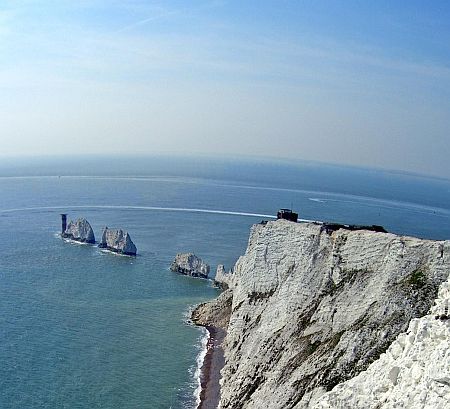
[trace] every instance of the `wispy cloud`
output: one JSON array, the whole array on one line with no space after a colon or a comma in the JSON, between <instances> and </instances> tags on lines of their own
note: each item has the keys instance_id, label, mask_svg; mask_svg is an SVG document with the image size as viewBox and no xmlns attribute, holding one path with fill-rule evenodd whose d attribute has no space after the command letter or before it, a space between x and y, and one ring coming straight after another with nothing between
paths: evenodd
<instances>
[{"instance_id":1,"label":"wispy cloud","mask_svg":"<svg viewBox=\"0 0 450 409\"><path fill-rule=\"evenodd\" d=\"M125 26L117 30L116 32L119 33L132 30L139 27L146 25L154 21L160 20L166 18L179 14L180 13L177 9L177 11L167 11L160 14L143 19L131 24Z\"/></svg>"}]
</instances>

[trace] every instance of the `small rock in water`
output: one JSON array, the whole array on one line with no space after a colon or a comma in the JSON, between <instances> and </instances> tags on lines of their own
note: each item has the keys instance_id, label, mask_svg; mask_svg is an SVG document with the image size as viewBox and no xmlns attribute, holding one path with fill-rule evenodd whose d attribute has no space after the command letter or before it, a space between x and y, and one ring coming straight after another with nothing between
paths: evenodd
<instances>
[{"instance_id":1,"label":"small rock in water","mask_svg":"<svg viewBox=\"0 0 450 409\"><path fill-rule=\"evenodd\" d=\"M178 253L175 258L170 267L171 271L178 272L182 274L189 275L193 277L207 278L210 271L210 266L201 259L192 253Z\"/></svg>"}]
</instances>

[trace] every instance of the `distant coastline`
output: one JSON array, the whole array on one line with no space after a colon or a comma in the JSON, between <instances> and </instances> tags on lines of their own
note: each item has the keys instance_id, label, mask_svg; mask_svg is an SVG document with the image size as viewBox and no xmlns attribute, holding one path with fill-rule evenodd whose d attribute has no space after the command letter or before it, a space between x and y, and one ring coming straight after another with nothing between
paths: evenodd
<instances>
[{"instance_id":1,"label":"distant coastline","mask_svg":"<svg viewBox=\"0 0 450 409\"><path fill-rule=\"evenodd\" d=\"M360 164L353 164L284 157L241 155L235 154L224 157L223 155L176 152L171 153L163 152L150 154L99 154L65 155L58 154L50 155L13 155L1 156L0 171L0 177L7 176L29 176L33 175L46 176L120 176L103 165L114 159L116 167L126 171L122 176L162 176L177 177L186 175L192 177L205 177L209 174L214 179L214 175L222 175L227 167L245 168L245 172L241 172L240 179L244 178L247 171L253 169L268 169L281 168L293 174L300 170L312 170L325 169L330 175L336 172L353 173L359 173L365 177L369 176L374 173L400 177L426 179L428 183L433 180L437 181L450 182L450 176L446 177L441 174L422 172L416 170L396 169L392 167L385 168ZM83 171L81 174L79 163L83 163ZM234 176L238 174L233 172Z\"/></svg>"}]
</instances>

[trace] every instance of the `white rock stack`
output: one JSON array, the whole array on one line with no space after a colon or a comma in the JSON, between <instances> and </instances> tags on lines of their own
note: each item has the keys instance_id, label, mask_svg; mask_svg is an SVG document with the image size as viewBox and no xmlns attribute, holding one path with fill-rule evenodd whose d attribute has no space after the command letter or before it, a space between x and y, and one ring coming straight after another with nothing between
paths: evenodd
<instances>
[{"instance_id":1,"label":"white rock stack","mask_svg":"<svg viewBox=\"0 0 450 409\"><path fill-rule=\"evenodd\" d=\"M84 218L79 218L75 222L71 221L69 222L65 231L61 236L68 239L84 243L95 244L95 236L92 228L88 221Z\"/></svg>"},{"instance_id":2,"label":"white rock stack","mask_svg":"<svg viewBox=\"0 0 450 409\"><path fill-rule=\"evenodd\" d=\"M125 255L135 256L137 252L137 248L132 241L130 236L127 232L120 229L109 229L107 226L103 229L101 242L99 244L99 248L104 248L117 253Z\"/></svg>"},{"instance_id":3,"label":"white rock stack","mask_svg":"<svg viewBox=\"0 0 450 409\"><path fill-rule=\"evenodd\" d=\"M217 267L216 274L214 280L215 284L225 289L229 288L229 286L228 282L230 278L232 273L226 271L224 265L220 264Z\"/></svg>"}]
</instances>

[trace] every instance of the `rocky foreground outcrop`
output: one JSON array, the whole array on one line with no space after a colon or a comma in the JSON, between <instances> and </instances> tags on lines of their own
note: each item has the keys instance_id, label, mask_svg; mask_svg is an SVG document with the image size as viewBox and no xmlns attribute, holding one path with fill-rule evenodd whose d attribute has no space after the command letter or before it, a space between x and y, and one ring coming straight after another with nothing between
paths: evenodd
<instances>
[{"instance_id":1,"label":"rocky foreground outcrop","mask_svg":"<svg viewBox=\"0 0 450 409\"><path fill-rule=\"evenodd\" d=\"M210 266L201 259L192 253L178 253L175 258L170 267L171 271L176 272L194 277L207 278L209 274L210 270Z\"/></svg>"},{"instance_id":2,"label":"rocky foreground outcrop","mask_svg":"<svg viewBox=\"0 0 450 409\"><path fill-rule=\"evenodd\" d=\"M413 319L406 332L400 334L384 354L366 370L350 380L336 386L333 390L318 397L310 406L314 409L323 409L346 408L359 409L374 408L445 409L450 406L450 318L447 313L450 300L450 279L441 285L436 303L429 314L419 319Z\"/></svg>"},{"instance_id":3,"label":"rocky foreground outcrop","mask_svg":"<svg viewBox=\"0 0 450 409\"><path fill-rule=\"evenodd\" d=\"M102 248L121 254L126 255L135 256L137 252L137 248L132 241L130 236L127 232L120 229L109 229L108 227L104 227L102 234L102 238L101 241L97 247Z\"/></svg>"},{"instance_id":4,"label":"rocky foreground outcrop","mask_svg":"<svg viewBox=\"0 0 450 409\"><path fill-rule=\"evenodd\" d=\"M95 244L95 236L92 228L88 221L84 218L78 218L75 222L71 221L68 224L65 231L61 235L62 237L79 242L84 243Z\"/></svg>"},{"instance_id":5,"label":"rocky foreground outcrop","mask_svg":"<svg viewBox=\"0 0 450 409\"><path fill-rule=\"evenodd\" d=\"M216 300L199 306L193 313L194 322L203 325L217 325L226 329L227 334L223 345L226 363L222 371L220 408L342 408L395 407L392 400L383 400L383 393L396 388L396 394L406 394L409 386L422 382L426 355L420 357L425 347L430 358L448 363L448 349L440 343L448 334L448 321L437 320L431 315L426 321L413 319L426 315L435 301L440 284L448 279L450 268L450 241L438 242L364 230L350 231L346 230L326 231L321 225L312 223L295 223L279 220L253 226L245 255L240 257L226 283L229 289ZM447 396L449 385L448 373L441 366L423 382L434 383L436 404L440 402L436 396ZM361 373L362 384L358 387L357 379L343 383ZM417 400L427 405L424 394L417 394ZM408 356L404 362L394 363L401 356ZM385 369L383 362L389 362Z\"/></svg>"}]
</instances>

